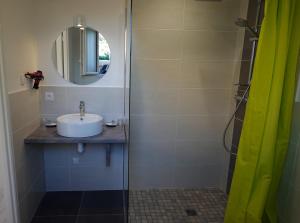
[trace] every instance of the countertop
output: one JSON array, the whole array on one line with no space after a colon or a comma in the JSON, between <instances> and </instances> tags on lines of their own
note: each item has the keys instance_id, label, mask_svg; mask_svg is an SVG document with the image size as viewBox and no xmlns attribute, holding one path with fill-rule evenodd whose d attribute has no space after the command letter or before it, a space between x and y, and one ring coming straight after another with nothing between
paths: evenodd
<instances>
[{"instance_id":1,"label":"countertop","mask_svg":"<svg viewBox=\"0 0 300 223\"><path fill-rule=\"evenodd\" d=\"M104 129L102 133L98 135L92 137L76 138L70 138L61 136L57 134L57 130L56 127L52 127L48 128L43 126L38 127L33 133L23 140L27 144L68 144L77 143L100 144L122 144L126 143L126 139L124 126L110 127L105 126L103 127Z\"/></svg>"}]
</instances>

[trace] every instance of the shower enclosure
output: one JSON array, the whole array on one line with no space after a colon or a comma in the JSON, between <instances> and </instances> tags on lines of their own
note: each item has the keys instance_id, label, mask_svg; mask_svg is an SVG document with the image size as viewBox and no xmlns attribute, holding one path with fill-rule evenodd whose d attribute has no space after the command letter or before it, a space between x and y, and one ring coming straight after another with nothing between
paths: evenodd
<instances>
[{"instance_id":1,"label":"shower enclosure","mask_svg":"<svg viewBox=\"0 0 300 223\"><path fill-rule=\"evenodd\" d=\"M132 0L131 65L130 78L130 135L129 158L129 222L155 222L162 217L165 221L178 222L184 221L187 216L197 220L222 222L226 202L225 191L232 174L234 158L224 151L222 143L222 135L226 124L235 110L236 102L248 86L251 63L251 52L254 48L257 29L252 29L256 22L259 1L253 6L254 1L238 0L208 1L184 0L156 0L152 1L138 0ZM230 126L230 130L226 140L227 145L231 145L231 135L236 135L236 127ZM243 101L241 108L235 116L242 115L245 105ZM236 23L238 18L247 18L249 24L242 20L238 21L239 28ZM205 206L204 201L210 206L205 210L201 207Z\"/></svg>"},{"instance_id":2,"label":"shower enclosure","mask_svg":"<svg viewBox=\"0 0 300 223\"><path fill-rule=\"evenodd\" d=\"M281 182L279 197L279 222L282 223L288 222L289 223L296 223L300 221L300 216L298 204L300 199L300 183L299 179L300 175L300 143L299 145L300 123L299 115L300 109L300 84L298 80L298 88L295 99L294 107L294 111L291 137L289 145L289 149L287 157L283 176ZM299 56L298 75L299 80L300 68L300 58Z\"/></svg>"}]
</instances>

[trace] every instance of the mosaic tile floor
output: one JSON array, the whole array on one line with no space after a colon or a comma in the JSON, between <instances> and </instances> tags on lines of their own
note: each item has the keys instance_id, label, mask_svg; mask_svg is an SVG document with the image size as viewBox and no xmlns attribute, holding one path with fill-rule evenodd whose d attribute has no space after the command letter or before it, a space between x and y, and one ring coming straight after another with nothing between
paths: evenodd
<instances>
[{"instance_id":1,"label":"mosaic tile floor","mask_svg":"<svg viewBox=\"0 0 300 223\"><path fill-rule=\"evenodd\" d=\"M223 223L224 211L226 204L226 197L224 193L217 189L203 189L199 190L195 189L175 190L155 190L131 191L129 195L130 206L129 211L129 223Z\"/></svg>"}]
</instances>

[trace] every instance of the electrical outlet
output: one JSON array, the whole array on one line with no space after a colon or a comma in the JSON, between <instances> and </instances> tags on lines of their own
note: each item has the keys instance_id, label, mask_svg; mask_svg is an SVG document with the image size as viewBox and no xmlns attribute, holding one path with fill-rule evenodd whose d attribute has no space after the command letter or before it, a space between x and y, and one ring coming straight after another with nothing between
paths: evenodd
<instances>
[{"instance_id":1,"label":"electrical outlet","mask_svg":"<svg viewBox=\"0 0 300 223\"><path fill-rule=\"evenodd\" d=\"M54 101L55 97L54 99L54 93L52 92L45 92L45 101Z\"/></svg>"}]
</instances>

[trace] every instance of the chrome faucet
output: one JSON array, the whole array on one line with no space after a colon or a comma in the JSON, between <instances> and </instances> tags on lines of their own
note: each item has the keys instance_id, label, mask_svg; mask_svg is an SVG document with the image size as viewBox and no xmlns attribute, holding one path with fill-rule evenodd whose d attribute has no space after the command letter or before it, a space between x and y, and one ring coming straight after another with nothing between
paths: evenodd
<instances>
[{"instance_id":1,"label":"chrome faucet","mask_svg":"<svg viewBox=\"0 0 300 223\"><path fill-rule=\"evenodd\" d=\"M85 102L84 101L80 101L79 110L80 108L80 119L83 120L83 118L85 115Z\"/></svg>"}]
</instances>

